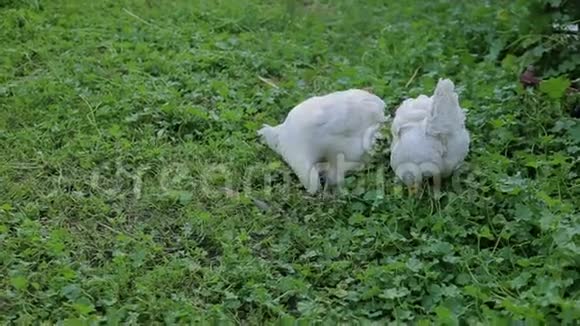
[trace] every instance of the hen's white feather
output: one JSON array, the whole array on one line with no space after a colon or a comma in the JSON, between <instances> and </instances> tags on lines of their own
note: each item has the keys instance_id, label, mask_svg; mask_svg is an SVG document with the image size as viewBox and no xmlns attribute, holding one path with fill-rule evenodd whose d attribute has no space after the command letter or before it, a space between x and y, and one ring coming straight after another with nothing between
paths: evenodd
<instances>
[{"instance_id":1,"label":"hen's white feather","mask_svg":"<svg viewBox=\"0 0 580 326\"><path fill-rule=\"evenodd\" d=\"M457 95L454 89L454 85L450 80L446 79L438 82L433 96L429 97L422 95L417 98L405 100L397 110L391 128L393 139L391 146L391 166L397 175L406 185L418 184L422 178L427 176L440 177L448 177L462 163L468 153L470 140L468 132L465 127L465 115L459 104Z\"/></svg>"},{"instance_id":2,"label":"hen's white feather","mask_svg":"<svg viewBox=\"0 0 580 326\"><path fill-rule=\"evenodd\" d=\"M274 127L265 125L258 132L269 147L283 157L285 161L294 171L309 193L315 193L319 188L319 173L325 171L329 184L338 184L342 182L345 173L360 166L374 142L376 134L381 124L385 121L384 112L385 104L380 98L363 90L353 89L344 91L336 92L323 96L312 97L299 104L291 110L282 124ZM327 163L327 168L321 168L319 163Z\"/></svg>"}]
</instances>

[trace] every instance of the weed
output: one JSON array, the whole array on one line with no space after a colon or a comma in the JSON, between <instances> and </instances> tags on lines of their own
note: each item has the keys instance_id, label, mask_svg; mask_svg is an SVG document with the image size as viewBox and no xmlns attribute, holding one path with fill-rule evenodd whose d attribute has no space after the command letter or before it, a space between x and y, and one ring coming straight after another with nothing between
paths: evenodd
<instances>
[{"instance_id":1,"label":"weed","mask_svg":"<svg viewBox=\"0 0 580 326\"><path fill-rule=\"evenodd\" d=\"M563 95L570 78L555 76L535 91L518 86L523 61L502 51L527 12L523 1L297 1L78 1L0 0L0 309L1 324L42 322L70 324L183 324L216 320L247 324L304 322L397 321L406 324L499 324L516 321L532 324L571 324L580 319L580 246L579 178L580 124L565 113ZM366 169L346 179L347 195L329 199L307 196L291 171L255 137L262 123L278 124L292 107L309 96L349 88L371 88L393 111L403 98L431 92L439 76L455 80L472 136L472 149L461 175L443 188L443 198L407 198L387 166L388 155L380 152Z\"/></svg>"}]
</instances>

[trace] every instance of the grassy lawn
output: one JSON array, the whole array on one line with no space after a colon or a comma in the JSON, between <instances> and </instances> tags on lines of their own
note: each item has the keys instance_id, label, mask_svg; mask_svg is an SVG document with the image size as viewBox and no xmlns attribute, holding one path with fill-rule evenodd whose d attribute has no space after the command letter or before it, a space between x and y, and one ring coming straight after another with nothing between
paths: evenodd
<instances>
[{"instance_id":1,"label":"grassy lawn","mask_svg":"<svg viewBox=\"0 0 580 326\"><path fill-rule=\"evenodd\" d=\"M284 1L32 0L0 0L0 324L44 322L67 325L104 324L180 324L216 320L247 324L337 321L398 321L404 324L505 325L518 319L528 325L571 324L580 318L580 123L568 115L557 78L536 90L524 90L517 80L522 67L514 55L506 55L497 39L522 22L522 1ZM344 196L309 196L279 157L256 139L261 123L278 124L295 104L311 96L349 88L371 88L393 111L404 98L431 93L439 76L455 81L473 140L464 170L446 186L443 198L408 198L388 166L388 153L378 152L366 169L348 178Z\"/></svg>"}]
</instances>

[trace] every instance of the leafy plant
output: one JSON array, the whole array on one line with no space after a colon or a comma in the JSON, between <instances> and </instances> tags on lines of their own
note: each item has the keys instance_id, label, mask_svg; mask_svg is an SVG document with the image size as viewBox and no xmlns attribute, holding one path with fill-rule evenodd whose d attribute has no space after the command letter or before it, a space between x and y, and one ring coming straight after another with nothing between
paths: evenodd
<instances>
[{"instance_id":1,"label":"leafy plant","mask_svg":"<svg viewBox=\"0 0 580 326\"><path fill-rule=\"evenodd\" d=\"M574 46L567 35L551 35L551 21L573 22L574 1L549 1L563 13L540 21L527 18L535 10L528 1L282 1L5 1L0 1L0 283L0 324L43 323L69 325L117 324L278 323L286 325L322 323L485 324L573 324L580 319L579 267L579 184L580 123L564 113L573 100L577 65L570 54ZM450 77L457 84L473 143L466 165L446 186L441 198L407 198L388 166L388 134L366 169L348 178L343 196L306 197L292 173L280 159L258 141L255 133L262 123L280 123L291 108L306 97L346 88L369 88L386 101L390 113L406 97L430 93L439 77ZM517 77L528 63L537 64L542 78L538 91L520 87Z\"/></svg>"}]
</instances>

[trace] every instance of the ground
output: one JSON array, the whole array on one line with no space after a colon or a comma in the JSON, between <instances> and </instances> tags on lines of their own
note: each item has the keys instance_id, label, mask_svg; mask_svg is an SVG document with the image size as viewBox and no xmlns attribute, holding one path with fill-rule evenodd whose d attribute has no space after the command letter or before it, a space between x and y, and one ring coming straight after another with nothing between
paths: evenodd
<instances>
[{"instance_id":1,"label":"ground","mask_svg":"<svg viewBox=\"0 0 580 326\"><path fill-rule=\"evenodd\" d=\"M280 1L176 1L0 0L0 299L0 323L61 322L65 325L104 324L180 324L220 319L234 323L370 321L453 325L506 324L512 319L530 324L572 324L580 318L580 252L579 183L580 124L565 112L557 78L538 89L522 89L517 78L522 67L493 40L521 22L522 1ZM364 170L348 177L346 194L308 196L288 167L255 136L262 123L278 124L295 104L310 96L348 88L369 88L386 102L390 114L404 98L431 93L439 77L449 77L456 83L472 137L471 151L461 172L445 185L442 198L431 197L426 187L421 198L409 198L397 183L388 165L388 155L381 148ZM388 148L388 134L381 147Z\"/></svg>"}]
</instances>

